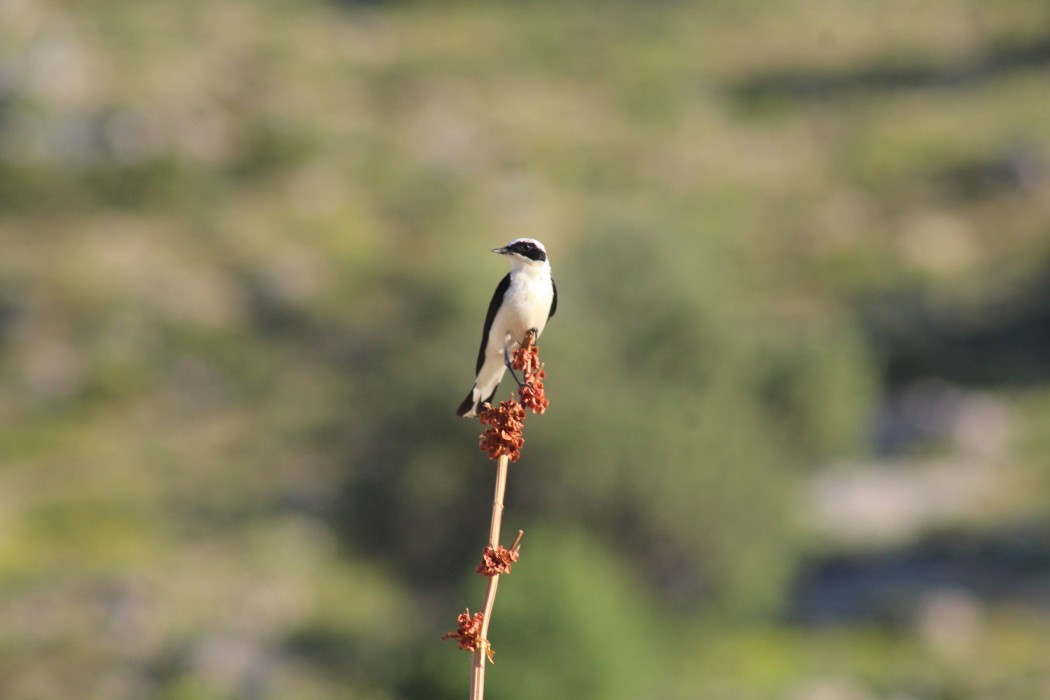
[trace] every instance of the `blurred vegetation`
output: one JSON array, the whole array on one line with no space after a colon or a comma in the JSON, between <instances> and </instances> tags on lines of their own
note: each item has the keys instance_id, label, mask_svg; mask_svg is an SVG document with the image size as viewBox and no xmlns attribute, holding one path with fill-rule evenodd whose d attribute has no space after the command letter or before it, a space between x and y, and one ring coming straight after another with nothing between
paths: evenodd
<instances>
[{"instance_id":1,"label":"blurred vegetation","mask_svg":"<svg viewBox=\"0 0 1050 700\"><path fill-rule=\"evenodd\" d=\"M466 693L468 657L440 639L465 605L477 607L483 584L471 573L485 540L492 471L475 447L479 426L451 414L469 381L482 313L505 264L485 251L518 235L537 236L550 250L562 302L542 341L551 411L528 422L526 451L510 477L506 530L524 528L523 558L501 590L491 632L498 662L488 676L491 698L1031 699L1049 693L1050 577L1050 432L1050 6L1040 0L891 2L481 3L170 0L0 0L0 696L14 698L452 698ZM859 510L838 521L826 514L855 477L865 498L884 496L865 479L903 484L869 529ZM909 498L915 527L879 537Z\"/></svg>"}]
</instances>

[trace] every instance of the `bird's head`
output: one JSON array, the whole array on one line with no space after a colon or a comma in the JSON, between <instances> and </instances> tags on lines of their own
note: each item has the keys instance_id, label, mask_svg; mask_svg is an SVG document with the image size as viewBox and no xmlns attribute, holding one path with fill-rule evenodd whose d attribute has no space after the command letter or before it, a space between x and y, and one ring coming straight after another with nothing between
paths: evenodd
<instances>
[{"instance_id":1,"label":"bird's head","mask_svg":"<svg viewBox=\"0 0 1050 700\"><path fill-rule=\"evenodd\" d=\"M495 248L492 252L508 256L511 260L512 267L517 268L521 267L542 266L546 265L548 261L546 250L542 243L532 238L518 238L501 248Z\"/></svg>"}]
</instances>

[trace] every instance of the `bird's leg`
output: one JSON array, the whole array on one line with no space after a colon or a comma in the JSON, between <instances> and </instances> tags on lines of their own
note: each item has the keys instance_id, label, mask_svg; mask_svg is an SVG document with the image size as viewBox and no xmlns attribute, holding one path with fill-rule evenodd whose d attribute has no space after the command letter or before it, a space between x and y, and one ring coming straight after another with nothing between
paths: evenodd
<instances>
[{"instance_id":1,"label":"bird's leg","mask_svg":"<svg viewBox=\"0 0 1050 700\"><path fill-rule=\"evenodd\" d=\"M506 345L503 346L503 351L506 368L509 370L512 377L519 388L524 388L524 384L520 381L515 373L512 360Z\"/></svg>"}]
</instances>

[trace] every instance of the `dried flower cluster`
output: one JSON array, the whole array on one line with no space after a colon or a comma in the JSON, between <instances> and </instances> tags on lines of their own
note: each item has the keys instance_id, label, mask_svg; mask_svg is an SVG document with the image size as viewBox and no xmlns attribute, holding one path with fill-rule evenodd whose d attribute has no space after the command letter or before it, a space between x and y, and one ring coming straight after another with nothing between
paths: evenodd
<instances>
[{"instance_id":1,"label":"dried flower cluster","mask_svg":"<svg viewBox=\"0 0 1050 700\"><path fill-rule=\"evenodd\" d=\"M484 550L481 564L476 569L476 573L489 577L510 573L512 564L518 561L520 554L519 550L520 542L524 533L520 529L518 535L510 550L501 545L494 549L491 545L487 545Z\"/></svg>"},{"instance_id":2,"label":"dried flower cluster","mask_svg":"<svg viewBox=\"0 0 1050 700\"><path fill-rule=\"evenodd\" d=\"M451 639L457 640L458 648L474 652L483 646L487 646L486 642L481 637L481 631L485 613L479 612L472 616L468 608L457 617L458 629L454 632L450 632L442 636L442 640Z\"/></svg>"},{"instance_id":3,"label":"dried flower cluster","mask_svg":"<svg viewBox=\"0 0 1050 700\"><path fill-rule=\"evenodd\" d=\"M522 433L526 407L536 414L543 414L550 404L546 397L542 380L547 377L539 358L538 347L534 344L535 334L529 331L520 347L514 352L512 367L524 373L524 385L519 389L520 403L514 398L501 402L497 408L485 403L478 413L479 422L489 427L480 437L479 449L487 454L494 461L505 454L514 463L520 458L520 451L524 444Z\"/></svg>"},{"instance_id":4,"label":"dried flower cluster","mask_svg":"<svg viewBox=\"0 0 1050 700\"><path fill-rule=\"evenodd\" d=\"M524 371L524 385L519 390L522 405L530 410L535 414L543 414L549 405L549 401L546 397L542 380L547 377L539 358L538 346L533 344L534 335L528 334L524 343L515 353L513 363L514 368Z\"/></svg>"},{"instance_id":5,"label":"dried flower cluster","mask_svg":"<svg viewBox=\"0 0 1050 700\"><path fill-rule=\"evenodd\" d=\"M538 369L534 374L526 374L524 386L519 389L522 405L530 410L535 414L543 414L549 405L549 400L545 397L544 386L541 380L545 378L547 373L542 369Z\"/></svg>"},{"instance_id":6,"label":"dried flower cluster","mask_svg":"<svg viewBox=\"0 0 1050 700\"><path fill-rule=\"evenodd\" d=\"M533 336L531 333L526 335L525 339L521 346L515 351L512 363L513 368L517 370L523 371L527 374L532 373L541 366L539 361L538 348L533 342Z\"/></svg>"},{"instance_id":7,"label":"dried flower cluster","mask_svg":"<svg viewBox=\"0 0 1050 700\"><path fill-rule=\"evenodd\" d=\"M492 407L487 404L478 414L479 422L490 427L480 436L479 449L487 453L490 459L496 460L503 455L509 456L510 461L515 462L520 458L520 451L524 443L522 432L525 410L519 403L511 399L500 403L498 407Z\"/></svg>"}]
</instances>

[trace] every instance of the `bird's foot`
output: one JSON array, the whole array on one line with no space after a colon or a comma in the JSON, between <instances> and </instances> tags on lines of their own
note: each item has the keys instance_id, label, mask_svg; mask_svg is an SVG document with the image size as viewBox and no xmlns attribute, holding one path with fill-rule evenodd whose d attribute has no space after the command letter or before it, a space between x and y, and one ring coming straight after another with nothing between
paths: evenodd
<instances>
[{"instance_id":1,"label":"bird's foot","mask_svg":"<svg viewBox=\"0 0 1050 700\"><path fill-rule=\"evenodd\" d=\"M503 351L506 369L508 369L512 377L519 388L524 388L524 385L522 381L518 379L514 369L512 360L506 346L504 346Z\"/></svg>"}]
</instances>

